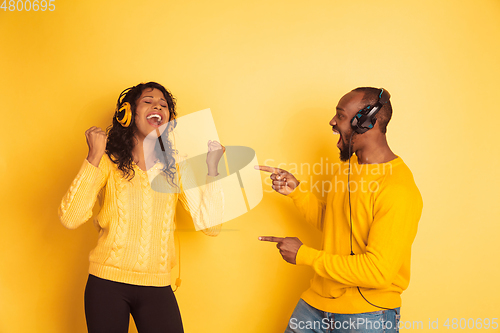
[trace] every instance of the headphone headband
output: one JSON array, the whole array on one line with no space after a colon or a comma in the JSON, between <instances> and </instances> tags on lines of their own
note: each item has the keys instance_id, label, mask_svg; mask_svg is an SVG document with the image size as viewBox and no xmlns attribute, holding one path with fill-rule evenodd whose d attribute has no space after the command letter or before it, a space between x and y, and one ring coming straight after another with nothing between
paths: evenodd
<instances>
[{"instance_id":1,"label":"headphone headband","mask_svg":"<svg viewBox=\"0 0 500 333\"><path fill-rule=\"evenodd\" d=\"M123 100L128 92L134 88L135 87L129 87L122 91L120 95L119 96L117 103L117 108L119 108L123 102Z\"/></svg>"},{"instance_id":2,"label":"headphone headband","mask_svg":"<svg viewBox=\"0 0 500 333\"><path fill-rule=\"evenodd\" d=\"M380 88L381 90L379 96L379 100L378 102L382 104L386 104L389 100L390 99L390 95L387 91L382 88Z\"/></svg>"}]
</instances>

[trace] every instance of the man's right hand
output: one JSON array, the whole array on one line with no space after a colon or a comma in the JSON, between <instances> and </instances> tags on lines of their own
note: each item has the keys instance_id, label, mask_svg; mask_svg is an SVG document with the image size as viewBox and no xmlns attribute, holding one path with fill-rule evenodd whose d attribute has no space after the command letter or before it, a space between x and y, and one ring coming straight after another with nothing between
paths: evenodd
<instances>
[{"instance_id":1,"label":"man's right hand","mask_svg":"<svg viewBox=\"0 0 500 333\"><path fill-rule=\"evenodd\" d=\"M285 170L278 168L268 166L264 166L256 165L255 168L261 171L269 172L271 173L270 177L272 180L272 188L277 192L284 195L288 195L299 185L299 181L290 173Z\"/></svg>"},{"instance_id":2,"label":"man's right hand","mask_svg":"<svg viewBox=\"0 0 500 333\"><path fill-rule=\"evenodd\" d=\"M95 166L98 167L100 161L102 157L105 152L106 147L107 137L106 133L100 128L93 126L85 132L87 144L89 148L89 152L87 158L90 163Z\"/></svg>"}]
</instances>

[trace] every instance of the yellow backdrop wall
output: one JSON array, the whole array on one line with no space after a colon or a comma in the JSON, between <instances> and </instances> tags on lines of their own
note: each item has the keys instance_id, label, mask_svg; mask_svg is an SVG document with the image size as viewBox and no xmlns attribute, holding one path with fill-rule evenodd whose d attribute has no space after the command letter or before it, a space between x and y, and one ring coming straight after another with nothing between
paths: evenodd
<instances>
[{"instance_id":1,"label":"yellow backdrop wall","mask_svg":"<svg viewBox=\"0 0 500 333\"><path fill-rule=\"evenodd\" d=\"M57 219L57 206L87 154L84 131L93 125L105 128L110 124L116 98L123 89L140 82L157 81L169 88L177 98L180 116L210 107L223 144L253 147L261 163L286 167L302 163L326 165L338 161L336 139L328 125L340 96L358 86L386 87L392 95L394 114L388 129L389 145L410 166L424 199L424 209L413 251L411 284L403 294L402 322L406 331L429 330L429 323L438 320L440 331L447 318L499 318L500 274L498 259L500 160L496 133L500 68L500 2L496 0L460 1L366 1L190 1L55 1L55 11L13 10L8 0L0 11L0 174L1 180L0 269L0 332L86 332L83 301L90 252L98 236L91 222L74 231L65 230ZM264 200L252 211L225 224L223 233L215 239L194 231L185 212L179 212L183 286L176 293L187 332L282 332L302 291L307 288L313 271L308 267L297 267L284 262L272 244L258 242L259 235L298 236L307 245L319 248L320 233L305 225L290 201L265 187ZM313 175L299 169L298 176L320 182L330 178L325 172Z\"/></svg>"}]
</instances>

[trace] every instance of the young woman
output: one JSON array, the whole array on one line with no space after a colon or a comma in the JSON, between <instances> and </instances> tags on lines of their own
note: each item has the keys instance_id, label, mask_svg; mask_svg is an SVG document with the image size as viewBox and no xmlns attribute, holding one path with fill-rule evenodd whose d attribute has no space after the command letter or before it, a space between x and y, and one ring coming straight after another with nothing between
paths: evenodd
<instances>
[{"instance_id":1,"label":"young woman","mask_svg":"<svg viewBox=\"0 0 500 333\"><path fill-rule=\"evenodd\" d=\"M89 152L80 170L63 199L59 208L59 217L64 226L70 229L77 228L91 217L95 201L99 200L101 208L94 222L99 234L97 245L90 253L89 276L85 291L85 312L89 333L128 333L129 319L131 313L139 333L160 332L184 332L179 309L171 287L170 270L175 265L174 224L175 207L178 199L189 210L198 229L211 236L217 236L222 221L223 197L221 189L213 179L218 175L217 165L225 149L216 141L208 141L206 185L184 192L182 171L176 160L176 151L172 140L158 138L163 156L144 150L143 145L149 134L171 129L176 117L175 100L169 91L158 83L150 82L125 89L120 96L112 125L105 131L94 126L86 131L86 135ZM153 175L163 177L165 183L179 191L155 191L149 182ZM146 166L155 165L147 170Z\"/></svg>"}]
</instances>

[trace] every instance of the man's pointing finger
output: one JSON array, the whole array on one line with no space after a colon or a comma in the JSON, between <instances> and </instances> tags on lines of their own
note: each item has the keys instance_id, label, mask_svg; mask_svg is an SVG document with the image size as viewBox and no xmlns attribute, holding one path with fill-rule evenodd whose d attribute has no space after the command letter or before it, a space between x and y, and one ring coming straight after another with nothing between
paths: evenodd
<instances>
[{"instance_id":1,"label":"man's pointing finger","mask_svg":"<svg viewBox=\"0 0 500 333\"><path fill-rule=\"evenodd\" d=\"M255 165L254 168L258 170L268 172L277 174L284 171L282 169L268 166L259 165Z\"/></svg>"},{"instance_id":2,"label":"man's pointing finger","mask_svg":"<svg viewBox=\"0 0 500 333\"><path fill-rule=\"evenodd\" d=\"M262 241L275 242L280 242L285 238L280 237L268 236L262 236L258 239Z\"/></svg>"}]
</instances>

